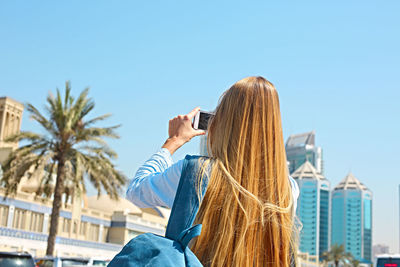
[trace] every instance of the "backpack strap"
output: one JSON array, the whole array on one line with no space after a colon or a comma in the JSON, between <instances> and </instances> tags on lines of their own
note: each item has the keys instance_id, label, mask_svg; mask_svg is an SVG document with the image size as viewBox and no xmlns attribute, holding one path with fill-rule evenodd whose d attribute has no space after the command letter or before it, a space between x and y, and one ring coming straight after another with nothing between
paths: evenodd
<instances>
[{"instance_id":1,"label":"backpack strap","mask_svg":"<svg viewBox=\"0 0 400 267\"><path fill-rule=\"evenodd\" d=\"M166 237L177 241L179 241L184 249L193 237L200 235L201 229L201 225L192 226L200 206L199 199L203 197L206 191L208 183L208 175L202 178L201 189L201 196L198 196L199 181L198 176L202 163L208 158L199 156L193 156L187 155L184 161L181 175L176 194L165 234ZM207 175L210 172L206 171Z\"/></svg>"},{"instance_id":2,"label":"backpack strap","mask_svg":"<svg viewBox=\"0 0 400 267\"><path fill-rule=\"evenodd\" d=\"M182 231L179 236L177 241L181 244L184 249L185 249L191 240L191 239L200 235L201 233L202 225L200 224L196 224L198 225L193 226L188 229Z\"/></svg>"}]
</instances>

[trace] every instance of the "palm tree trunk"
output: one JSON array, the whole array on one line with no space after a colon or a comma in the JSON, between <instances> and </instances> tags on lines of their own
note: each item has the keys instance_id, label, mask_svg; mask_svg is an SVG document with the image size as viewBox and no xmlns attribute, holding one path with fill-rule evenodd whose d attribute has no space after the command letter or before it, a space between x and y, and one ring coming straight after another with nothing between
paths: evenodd
<instances>
[{"instance_id":1,"label":"palm tree trunk","mask_svg":"<svg viewBox=\"0 0 400 267\"><path fill-rule=\"evenodd\" d=\"M49 236L48 235L46 255L53 256L55 244L56 237L58 228L60 211L62 203L62 195L64 187L65 165L65 161L62 155L58 160L57 176L56 183L54 191L54 195L52 211L51 216Z\"/></svg>"}]
</instances>

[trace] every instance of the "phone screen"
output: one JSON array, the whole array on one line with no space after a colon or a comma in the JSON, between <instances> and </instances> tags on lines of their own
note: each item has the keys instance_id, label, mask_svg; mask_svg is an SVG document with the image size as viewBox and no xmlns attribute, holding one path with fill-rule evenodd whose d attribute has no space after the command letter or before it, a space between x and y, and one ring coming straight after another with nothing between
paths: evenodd
<instances>
[{"instance_id":1,"label":"phone screen","mask_svg":"<svg viewBox=\"0 0 400 267\"><path fill-rule=\"evenodd\" d=\"M207 130L209 121L213 116L213 114L209 113L201 112L200 110L200 115L199 120L198 129L205 130Z\"/></svg>"}]
</instances>

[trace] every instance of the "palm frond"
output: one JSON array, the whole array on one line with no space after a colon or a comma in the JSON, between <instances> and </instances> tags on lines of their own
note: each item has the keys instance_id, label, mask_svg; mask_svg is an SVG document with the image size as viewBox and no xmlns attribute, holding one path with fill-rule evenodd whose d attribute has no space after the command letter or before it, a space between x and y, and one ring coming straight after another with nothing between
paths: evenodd
<instances>
[{"instance_id":1,"label":"palm frond","mask_svg":"<svg viewBox=\"0 0 400 267\"><path fill-rule=\"evenodd\" d=\"M81 153L80 156L83 161L89 181L92 183L97 190L100 196L102 187L110 197L114 199L117 199L122 187L127 181L126 177L119 171L115 167L109 159L107 158L96 155L94 156Z\"/></svg>"},{"instance_id":2,"label":"palm frond","mask_svg":"<svg viewBox=\"0 0 400 267\"><path fill-rule=\"evenodd\" d=\"M47 139L42 135L31 132L24 131L14 135L10 136L3 141L7 142L11 142L9 143L24 141L33 142L37 142L44 141Z\"/></svg>"},{"instance_id":3,"label":"palm frond","mask_svg":"<svg viewBox=\"0 0 400 267\"><path fill-rule=\"evenodd\" d=\"M46 160L44 156L44 153L38 155L34 154L28 154L20 159L8 160L5 165L5 171L3 172L3 176L1 180L1 184L6 188L5 196L15 193L17 191L18 185L23 177L27 177L29 179L33 174L37 174L38 166Z\"/></svg>"},{"instance_id":4,"label":"palm frond","mask_svg":"<svg viewBox=\"0 0 400 267\"><path fill-rule=\"evenodd\" d=\"M90 126L97 122L102 121L110 117L112 115L110 114L106 114L99 116L92 119L86 122L84 122L83 127L85 127L85 128Z\"/></svg>"},{"instance_id":5,"label":"palm frond","mask_svg":"<svg viewBox=\"0 0 400 267\"><path fill-rule=\"evenodd\" d=\"M107 145L105 144L106 145L99 146L87 145L80 147L80 150L86 152L86 154L95 155L99 156L100 157L107 157L110 159L116 159L118 156L116 152Z\"/></svg>"},{"instance_id":6,"label":"palm frond","mask_svg":"<svg viewBox=\"0 0 400 267\"><path fill-rule=\"evenodd\" d=\"M51 197L53 190L55 178L54 176L57 167L54 161L51 161L45 166L43 175L41 181L40 179L40 184L36 191L36 195L38 196Z\"/></svg>"},{"instance_id":7,"label":"palm frond","mask_svg":"<svg viewBox=\"0 0 400 267\"><path fill-rule=\"evenodd\" d=\"M89 92L89 88L85 88L81 93L77 99L73 108L75 109L76 113L78 116L77 120L79 120L86 116L94 107L95 105L92 99L87 97Z\"/></svg>"},{"instance_id":8,"label":"palm frond","mask_svg":"<svg viewBox=\"0 0 400 267\"><path fill-rule=\"evenodd\" d=\"M28 103L26 106L27 111L31 113L29 117L36 121L46 130L55 137L57 134L56 129L55 129L53 124L40 113L32 104Z\"/></svg>"},{"instance_id":9,"label":"palm frond","mask_svg":"<svg viewBox=\"0 0 400 267\"><path fill-rule=\"evenodd\" d=\"M66 81L65 86L65 92L64 103L64 107L68 107L67 108L71 106L73 102L74 99L73 98L70 94L71 90L70 81Z\"/></svg>"},{"instance_id":10,"label":"palm frond","mask_svg":"<svg viewBox=\"0 0 400 267\"><path fill-rule=\"evenodd\" d=\"M57 88L56 93L57 91L56 97L55 97L51 94L48 95L47 99L47 103L49 106L45 108L48 112L50 116L50 121L52 121L55 125L58 132L60 133L63 131L65 123L65 113L61 96L59 89Z\"/></svg>"},{"instance_id":11,"label":"palm frond","mask_svg":"<svg viewBox=\"0 0 400 267\"><path fill-rule=\"evenodd\" d=\"M89 137L105 137L117 139L120 137L114 130L120 127L120 125L115 125L117 126L105 127L101 128L95 127L86 128L81 131L78 136L80 138L77 140L85 140Z\"/></svg>"}]
</instances>

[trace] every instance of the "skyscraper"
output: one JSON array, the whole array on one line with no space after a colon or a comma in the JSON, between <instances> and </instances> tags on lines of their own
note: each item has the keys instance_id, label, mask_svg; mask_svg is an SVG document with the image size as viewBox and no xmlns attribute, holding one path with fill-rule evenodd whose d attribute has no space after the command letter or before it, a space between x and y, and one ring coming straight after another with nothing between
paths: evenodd
<instances>
[{"instance_id":1,"label":"skyscraper","mask_svg":"<svg viewBox=\"0 0 400 267\"><path fill-rule=\"evenodd\" d=\"M289 136L289 137L286 143L286 150L287 158L289 165L289 172L292 173L301 166L304 162L308 161L316 168L317 172L323 174L323 167L322 148L315 146L315 131L299 134Z\"/></svg>"},{"instance_id":2,"label":"skyscraper","mask_svg":"<svg viewBox=\"0 0 400 267\"><path fill-rule=\"evenodd\" d=\"M332 244L344 245L346 252L350 252L356 259L362 262L371 263L372 230L372 192L354 176L350 172L334 189L332 193Z\"/></svg>"},{"instance_id":3,"label":"skyscraper","mask_svg":"<svg viewBox=\"0 0 400 267\"><path fill-rule=\"evenodd\" d=\"M300 246L299 248L301 252L307 252L311 255L315 255L320 256L325 251L329 250L330 238L330 183L309 161L305 161L291 176L295 179L299 186L300 192L297 209L297 215L303 225L300 234Z\"/></svg>"}]
</instances>

